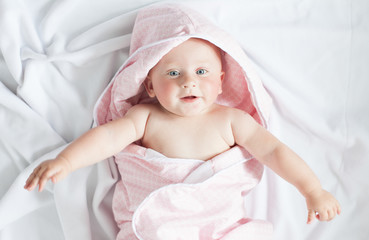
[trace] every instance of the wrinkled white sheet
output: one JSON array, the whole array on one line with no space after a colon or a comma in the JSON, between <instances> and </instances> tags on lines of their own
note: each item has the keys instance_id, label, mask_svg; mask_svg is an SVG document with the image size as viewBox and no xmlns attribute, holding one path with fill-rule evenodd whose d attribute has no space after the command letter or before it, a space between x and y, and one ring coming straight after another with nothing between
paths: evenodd
<instances>
[{"instance_id":1,"label":"wrinkled white sheet","mask_svg":"<svg viewBox=\"0 0 369 240\"><path fill-rule=\"evenodd\" d=\"M94 166L76 171L63 181L54 186L50 185L43 193L23 191L24 181L37 163L54 156L69 142L91 127L93 107L98 97L127 56L131 31L137 9L156 1L82 0L77 1L47 0L29 1L0 0L0 193L0 240L27 239L114 239L117 231L111 210L112 189L119 176L113 161L104 161ZM369 169L369 96L366 92L369 88L369 44L369 3L365 0L286 1L258 0L201 0L181 2L194 7L236 38L253 61L266 87L274 101L274 110L271 117L270 130L305 159L321 180L323 186L337 197L342 206L342 214L332 222L305 225L307 215L304 200L294 188L267 169L261 183L247 197L247 207L253 218L267 219L274 224L275 239L364 240L369 238L367 223L369 212L369 198L367 173Z\"/></svg>"}]
</instances>

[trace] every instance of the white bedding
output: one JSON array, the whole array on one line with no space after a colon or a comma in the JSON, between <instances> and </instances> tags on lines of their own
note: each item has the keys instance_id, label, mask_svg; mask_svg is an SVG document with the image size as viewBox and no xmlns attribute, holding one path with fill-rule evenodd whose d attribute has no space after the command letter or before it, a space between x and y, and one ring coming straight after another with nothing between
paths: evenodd
<instances>
[{"instance_id":1,"label":"white bedding","mask_svg":"<svg viewBox=\"0 0 369 240\"><path fill-rule=\"evenodd\" d=\"M130 36L137 9L157 1L83 0L47 0L29 1L0 0L0 182L0 240L37 239L114 239L117 231L111 210L111 200L113 188L118 176L114 163L110 160L76 171L67 178L54 186L50 184L45 192L28 192L23 189L24 181L38 162L53 157L67 144L92 126L93 107L98 97L128 54ZM270 220L274 226L276 240L286 239L299 240L369 240L369 229L367 225L369 213L369 180L367 176L369 169L369 96L366 92L369 88L369 2L365 0L308 0L304 1L290 0L279 1L267 0L201 0L181 2L197 9L236 38L253 61L274 103L269 129L278 137L304 158L320 179L323 186L337 197L342 206L342 214L329 223L316 222L306 226L307 213L303 197L293 187L267 169L261 183L247 197L247 208L251 217Z\"/></svg>"}]
</instances>

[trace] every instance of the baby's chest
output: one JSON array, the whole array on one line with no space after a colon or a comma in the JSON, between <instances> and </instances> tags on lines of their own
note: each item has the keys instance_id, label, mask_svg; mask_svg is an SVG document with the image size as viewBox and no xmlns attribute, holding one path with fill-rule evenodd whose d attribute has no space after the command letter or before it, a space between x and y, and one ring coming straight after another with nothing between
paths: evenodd
<instances>
[{"instance_id":1,"label":"baby's chest","mask_svg":"<svg viewBox=\"0 0 369 240\"><path fill-rule=\"evenodd\" d=\"M185 124L179 124L175 122L167 122L164 121L160 122L149 122L146 128L147 129L142 142L145 147L148 147L160 152L168 157L185 158L208 159L230 148L233 142L227 128L216 123L208 122L205 121L200 123L194 124L189 123Z\"/></svg>"}]
</instances>

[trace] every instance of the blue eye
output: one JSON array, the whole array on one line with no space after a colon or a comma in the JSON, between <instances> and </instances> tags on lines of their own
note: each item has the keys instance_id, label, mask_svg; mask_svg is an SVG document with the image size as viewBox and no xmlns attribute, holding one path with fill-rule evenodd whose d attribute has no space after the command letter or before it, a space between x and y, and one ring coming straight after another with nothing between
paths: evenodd
<instances>
[{"instance_id":1,"label":"blue eye","mask_svg":"<svg viewBox=\"0 0 369 240\"><path fill-rule=\"evenodd\" d=\"M180 75L179 71L171 71L167 74L170 76L179 76Z\"/></svg>"},{"instance_id":2,"label":"blue eye","mask_svg":"<svg viewBox=\"0 0 369 240\"><path fill-rule=\"evenodd\" d=\"M196 74L201 75L205 74L206 72L207 74L207 70L203 69L200 69L196 71Z\"/></svg>"}]
</instances>

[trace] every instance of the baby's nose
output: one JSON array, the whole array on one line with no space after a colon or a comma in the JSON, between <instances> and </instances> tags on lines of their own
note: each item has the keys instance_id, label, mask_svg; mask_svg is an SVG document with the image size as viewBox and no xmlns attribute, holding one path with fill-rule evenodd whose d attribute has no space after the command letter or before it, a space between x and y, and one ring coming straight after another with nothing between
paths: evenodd
<instances>
[{"instance_id":1,"label":"baby's nose","mask_svg":"<svg viewBox=\"0 0 369 240\"><path fill-rule=\"evenodd\" d=\"M186 77L182 83L182 88L192 88L196 87L196 83L192 78L188 77Z\"/></svg>"}]
</instances>

